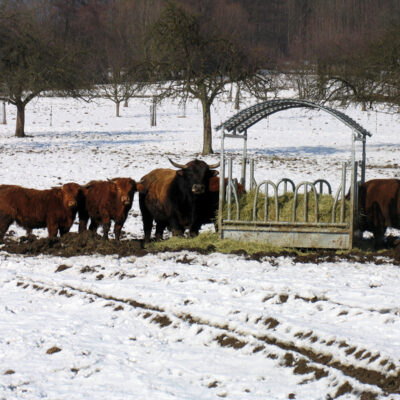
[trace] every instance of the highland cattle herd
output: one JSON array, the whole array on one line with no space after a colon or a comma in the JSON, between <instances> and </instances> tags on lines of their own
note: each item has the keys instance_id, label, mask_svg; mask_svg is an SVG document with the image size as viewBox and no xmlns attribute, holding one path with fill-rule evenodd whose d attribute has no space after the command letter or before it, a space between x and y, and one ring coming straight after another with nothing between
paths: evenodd
<instances>
[{"instance_id":1,"label":"highland cattle herd","mask_svg":"<svg viewBox=\"0 0 400 400\"><path fill-rule=\"evenodd\" d=\"M139 182L127 177L120 177L107 180L94 180L84 185L71 182L55 188L40 190L13 185L0 185L0 242L2 242L7 231L12 223L16 223L26 230L27 235L31 234L33 229L47 228L49 237L62 236L70 230L77 214L79 218L79 233L86 231L90 219L89 230L96 233L99 226L102 226L104 239L108 239L111 224L114 220L114 239L120 239L122 229L132 205L135 193L139 191L139 203L143 221L144 241L150 241L153 222L156 222L155 239L162 240L164 229L168 228L174 236L183 236L187 228L190 236L196 236L203 224L215 222L216 214L218 210L219 180L217 168L219 164L209 165L203 161L195 159L185 164L179 164L170 159L171 164L178 170L163 168L153 170L141 178ZM360 227L361 231L369 230L373 233L376 247L382 246L385 232L387 227L400 228L400 179L375 179L361 184L359 192ZM239 184L237 193L242 194L246 190Z\"/></svg>"},{"instance_id":2,"label":"highland cattle herd","mask_svg":"<svg viewBox=\"0 0 400 400\"><path fill-rule=\"evenodd\" d=\"M16 223L25 229L28 235L36 228L47 228L49 237L62 236L69 231L77 214L79 219L79 233L86 231L89 222L89 230L95 233L100 225L103 230L103 237L107 240L112 220L114 223L114 231L115 239L120 240L121 231L132 205L135 193L139 191L139 202L143 220L144 240L149 241L154 220L156 224L156 239L161 240L165 228L171 230L173 235L183 235L185 230L189 228L189 235L193 236L198 234L202 224L213 221L218 205L219 182L211 179L219 175L216 169L220 164L210 165L202 161L196 159L185 164L179 164L170 159L171 164L179 169L155 169L147 174L138 182L128 177L120 177L107 180L94 180L84 185L68 183L56 188L40 190L13 185L0 185L0 241L2 241L11 224Z\"/></svg>"}]
</instances>

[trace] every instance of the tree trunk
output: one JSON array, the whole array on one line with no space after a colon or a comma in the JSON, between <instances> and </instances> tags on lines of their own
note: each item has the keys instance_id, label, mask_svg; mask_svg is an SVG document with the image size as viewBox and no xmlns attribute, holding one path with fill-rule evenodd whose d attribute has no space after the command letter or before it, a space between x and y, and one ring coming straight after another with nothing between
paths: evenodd
<instances>
[{"instance_id":1,"label":"tree trunk","mask_svg":"<svg viewBox=\"0 0 400 400\"><path fill-rule=\"evenodd\" d=\"M120 102L116 102L116 117L120 117Z\"/></svg>"},{"instance_id":2,"label":"tree trunk","mask_svg":"<svg viewBox=\"0 0 400 400\"><path fill-rule=\"evenodd\" d=\"M228 101L232 102L230 101L232 101L233 87L233 83L231 83L230 86L230 88L228 96Z\"/></svg>"},{"instance_id":3,"label":"tree trunk","mask_svg":"<svg viewBox=\"0 0 400 400\"><path fill-rule=\"evenodd\" d=\"M6 103L7 102L3 101L3 117L2 124L5 124L3 125L7 124L6 113Z\"/></svg>"},{"instance_id":4,"label":"tree trunk","mask_svg":"<svg viewBox=\"0 0 400 400\"><path fill-rule=\"evenodd\" d=\"M211 104L206 100L202 100L203 118L203 149L202 154L205 155L211 154L213 153L212 146L212 141L211 118Z\"/></svg>"},{"instance_id":5,"label":"tree trunk","mask_svg":"<svg viewBox=\"0 0 400 400\"><path fill-rule=\"evenodd\" d=\"M25 119L25 103L21 102L16 103L17 111L17 116L16 127L15 136L18 137L24 137L26 136L24 131Z\"/></svg>"},{"instance_id":6,"label":"tree trunk","mask_svg":"<svg viewBox=\"0 0 400 400\"><path fill-rule=\"evenodd\" d=\"M127 97L124 102L124 107L128 107L128 103L129 99Z\"/></svg>"},{"instance_id":7,"label":"tree trunk","mask_svg":"<svg viewBox=\"0 0 400 400\"><path fill-rule=\"evenodd\" d=\"M237 87L235 99L235 107L234 105L235 110L239 110L240 108L240 87L238 84Z\"/></svg>"}]
</instances>

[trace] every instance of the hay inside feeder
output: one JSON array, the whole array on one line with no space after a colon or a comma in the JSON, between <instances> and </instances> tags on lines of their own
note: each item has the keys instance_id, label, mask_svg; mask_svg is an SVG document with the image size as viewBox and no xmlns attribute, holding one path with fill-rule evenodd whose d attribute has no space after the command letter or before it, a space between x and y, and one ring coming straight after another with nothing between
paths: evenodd
<instances>
[{"instance_id":1,"label":"hay inside feeder","mask_svg":"<svg viewBox=\"0 0 400 400\"><path fill-rule=\"evenodd\" d=\"M332 210L334 203L334 196L327 194L321 194L317 195L319 217L317 222L315 206L315 196L313 192L309 192L307 196L308 200L307 210L308 220L305 220L305 195L300 193L297 194L295 219L293 221L293 209L294 195L291 191L278 196L278 200L279 222L302 222L339 223L341 214L341 199L338 200L335 209L335 220L332 222ZM244 221L264 221L273 222L277 221L276 214L276 202L274 196L268 196L267 205L267 216L265 219L265 208L266 198L264 193L258 192L256 208L257 210L255 220L253 216L255 189L239 197L239 218L237 218L236 203L232 198L231 211L231 219L234 220L238 219ZM349 222L350 218L350 201L345 200L345 213L344 222ZM223 218L227 220L228 212L228 206L225 202L223 212Z\"/></svg>"}]
</instances>

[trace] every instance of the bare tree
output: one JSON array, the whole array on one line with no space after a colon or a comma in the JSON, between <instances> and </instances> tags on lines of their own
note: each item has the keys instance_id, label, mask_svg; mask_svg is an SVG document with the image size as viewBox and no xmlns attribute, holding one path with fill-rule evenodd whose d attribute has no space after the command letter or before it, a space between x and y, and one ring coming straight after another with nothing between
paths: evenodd
<instances>
[{"instance_id":1,"label":"bare tree","mask_svg":"<svg viewBox=\"0 0 400 400\"><path fill-rule=\"evenodd\" d=\"M105 9L102 16L103 44L102 52L104 61L102 82L100 86L100 95L114 102L116 106L116 116L120 117L120 106L121 102L126 102L132 97L142 91L146 84L143 63L143 36L132 30L131 27L133 14L132 3L125 1L120 1L113 4Z\"/></svg>"},{"instance_id":2,"label":"bare tree","mask_svg":"<svg viewBox=\"0 0 400 400\"><path fill-rule=\"evenodd\" d=\"M400 52L400 25L393 25L380 34L366 42L356 41L357 45L348 40L340 45L332 46L333 51L319 54L321 55L317 62L315 92L317 99L327 101L340 101L343 105L351 102L360 104L364 110L377 102L384 102L395 105L400 105L400 66L399 62Z\"/></svg>"},{"instance_id":3,"label":"bare tree","mask_svg":"<svg viewBox=\"0 0 400 400\"><path fill-rule=\"evenodd\" d=\"M371 44L370 49L370 69L374 71L374 75L379 85L380 91L378 91L378 101L384 101L394 105L400 110L400 23L397 23L390 26L386 29L383 35Z\"/></svg>"},{"instance_id":4,"label":"bare tree","mask_svg":"<svg viewBox=\"0 0 400 400\"><path fill-rule=\"evenodd\" d=\"M150 33L151 43L151 68L156 78L161 83L160 88L164 96L173 96L185 99L189 96L199 100L202 106L203 118L203 155L212 153L211 107L216 97L224 91L227 84L233 82L239 82L253 75L255 67L242 49L228 38L216 30L214 26L202 26L200 17L193 14L174 4L170 4L163 12L158 20L154 25Z\"/></svg>"},{"instance_id":5,"label":"bare tree","mask_svg":"<svg viewBox=\"0 0 400 400\"><path fill-rule=\"evenodd\" d=\"M0 99L7 101L17 107L17 115L15 137L25 137L25 107L33 99L45 91L57 89L71 89L80 81L78 77L84 76L80 71L82 65L76 52L65 43L59 43L49 30L49 25L46 20L46 16L42 9L35 8L36 4L27 6L24 2L1 4L0 13Z\"/></svg>"}]
</instances>

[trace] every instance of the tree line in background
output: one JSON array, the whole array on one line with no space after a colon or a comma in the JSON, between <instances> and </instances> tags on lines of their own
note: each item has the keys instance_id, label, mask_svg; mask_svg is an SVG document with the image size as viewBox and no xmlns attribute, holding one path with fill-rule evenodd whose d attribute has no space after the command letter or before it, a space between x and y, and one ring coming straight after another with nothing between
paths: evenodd
<instances>
[{"instance_id":1,"label":"tree line in background","mask_svg":"<svg viewBox=\"0 0 400 400\"><path fill-rule=\"evenodd\" d=\"M244 88L261 99L271 98L280 88L289 86L297 92L298 97L320 102L337 101L344 105L352 102L360 104L365 108L382 102L397 110L400 105L400 1L394 0L174 0L0 0L0 97L17 107L16 136L24 137L25 106L35 97L50 92L87 99L100 95L115 102L118 117L121 102L125 103L133 96L141 95L147 87L157 88L157 98L174 97L184 102L189 98L199 99L203 112L203 154L212 153L211 106L215 98L234 84L238 94Z\"/></svg>"}]
</instances>

